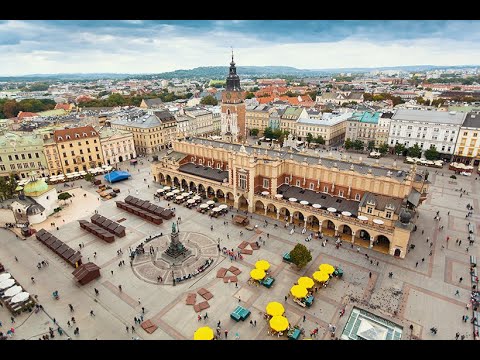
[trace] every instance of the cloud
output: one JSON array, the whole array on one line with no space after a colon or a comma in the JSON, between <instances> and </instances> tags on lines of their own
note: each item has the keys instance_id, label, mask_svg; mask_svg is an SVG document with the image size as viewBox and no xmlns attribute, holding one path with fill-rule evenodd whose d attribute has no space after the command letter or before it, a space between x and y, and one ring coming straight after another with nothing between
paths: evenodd
<instances>
[{"instance_id":1,"label":"cloud","mask_svg":"<svg viewBox=\"0 0 480 360\"><path fill-rule=\"evenodd\" d=\"M234 46L237 65L282 65L315 69L326 68L413 65L417 64L450 65L470 64L475 63L480 54L477 44L480 39L480 21L358 21L254 20L230 20L218 21L196 20L189 21L121 20L98 21L92 20L15 21L0 21L0 75L13 75L38 73L91 72L156 73L178 69L186 69L201 66L227 66L230 60L230 47Z\"/></svg>"}]
</instances>

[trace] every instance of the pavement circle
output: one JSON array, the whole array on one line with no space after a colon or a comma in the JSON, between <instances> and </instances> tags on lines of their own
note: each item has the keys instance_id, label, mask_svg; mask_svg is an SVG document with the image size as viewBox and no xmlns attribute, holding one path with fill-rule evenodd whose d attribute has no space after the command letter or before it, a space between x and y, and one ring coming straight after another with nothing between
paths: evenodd
<instances>
[{"instance_id":1,"label":"pavement circle","mask_svg":"<svg viewBox=\"0 0 480 360\"><path fill-rule=\"evenodd\" d=\"M195 279L208 273L215 265L220 253L217 247L217 242L211 238L201 233L186 231L179 232L180 240L185 247L191 250L191 254L185 258L179 259L174 266L165 261L162 257L163 252L167 249L170 242L170 234L166 234L145 244L145 255L136 256L131 268L134 274L140 279L151 284L164 285L172 285L172 271L174 271L175 278L190 274L205 263L210 258L214 260L202 273L189 279L188 281ZM155 250L155 254L150 256L149 249L151 245ZM159 275L163 281L158 281Z\"/></svg>"}]
</instances>

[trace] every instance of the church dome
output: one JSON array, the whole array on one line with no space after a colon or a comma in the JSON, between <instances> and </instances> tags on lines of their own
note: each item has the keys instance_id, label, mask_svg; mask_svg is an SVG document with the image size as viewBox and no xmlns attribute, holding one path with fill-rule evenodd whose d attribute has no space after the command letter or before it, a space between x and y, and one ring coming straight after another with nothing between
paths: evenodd
<instances>
[{"instance_id":1,"label":"church dome","mask_svg":"<svg viewBox=\"0 0 480 360\"><path fill-rule=\"evenodd\" d=\"M47 191L49 188L47 184L44 180L40 179L37 180L33 181L32 181L28 183L25 185L23 190L25 195L28 196L37 196Z\"/></svg>"},{"instance_id":2,"label":"church dome","mask_svg":"<svg viewBox=\"0 0 480 360\"><path fill-rule=\"evenodd\" d=\"M32 205L28 207L27 211L27 215L36 215L42 213L45 209L42 205L38 204L32 204Z\"/></svg>"},{"instance_id":3,"label":"church dome","mask_svg":"<svg viewBox=\"0 0 480 360\"><path fill-rule=\"evenodd\" d=\"M402 209L402 212L400 214L400 222L403 224L408 224L410 221L412 216L410 212L405 209Z\"/></svg>"}]
</instances>

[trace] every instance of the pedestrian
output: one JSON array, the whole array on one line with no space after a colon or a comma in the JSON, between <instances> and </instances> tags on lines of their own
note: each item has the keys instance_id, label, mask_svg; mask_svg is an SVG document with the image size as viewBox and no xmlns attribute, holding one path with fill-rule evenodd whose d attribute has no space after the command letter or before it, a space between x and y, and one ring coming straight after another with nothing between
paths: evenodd
<instances>
[{"instance_id":1,"label":"pedestrian","mask_svg":"<svg viewBox=\"0 0 480 360\"><path fill-rule=\"evenodd\" d=\"M15 257L14 257L16 262L18 262L18 259L16 255Z\"/></svg>"},{"instance_id":2,"label":"pedestrian","mask_svg":"<svg viewBox=\"0 0 480 360\"><path fill-rule=\"evenodd\" d=\"M35 284L35 280L33 276L31 278L32 283Z\"/></svg>"},{"instance_id":3,"label":"pedestrian","mask_svg":"<svg viewBox=\"0 0 480 360\"><path fill-rule=\"evenodd\" d=\"M12 325L14 322L15 324L15 319L12 315L11 320Z\"/></svg>"},{"instance_id":4,"label":"pedestrian","mask_svg":"<svg viewBox=\"0 0 480 360\"><path fill-rule=\"evenodd\" d=\"M459 283L461 283L463 281L463 277L460 277L459 279Z\"/></svg>"},{"instance_id":5,"label":"pedestrian","mask_svg":"<svg viewBox=\"0 0 480 360\"><path fill-rule=\"evenodd\" d=\"M236 281L235 286L237 289L238 287L238 283Z\"/></svg>"},{"instance_id":6,"label":"pedestrian","mask_svg":"<svg viewBox=\"0 0 480 360\"><path fill-rule=\"evenodd\" d=\"M69 327L71 327L71 325L70 321L67 321L68 328Z\"/></svg>"},{"instance_id":7,"label":"pedestrian","mask_svg":"<svg viewBox=\"0 0 480 360\"><path fill-rule=\"evenodd\" d=\"M432 249L429 254L429 256L432 256Z\"/></svg>"},{"instance_id":8,"label":"pedestrian","mask_svg":"<svg viewBox=\"0 0 480 360\"><path fill-rule=\"evenodd\" d=\"M94 288L95 293L98 297L99 293L98 289Z\"/></svg>"},{"instance_id":9,"label":"pedestrian","mask_svg":"<svg viewBox=\"0 0 480 360\"><path fill-rule=\"evenodd\" d=\"M118 285L118 286L120 293L122 290L122 286L120 285Z\"/></svg>"},{"instance_id":10,"label":"pedestrian","mask_svg":"<svg viewBox=\"0 0 480 360\"><path fill-rule=\"evenodd\" d=\"M307 321L306 320L306 316L304 314L303 316L303 322Z\"/></svg>"},{"instance_id":11,"label":"pedestrian","mask_svg":"<svg viewBox=\"0 0 480 360\"><path fill-rule=\"evenodd\" d=\"M145 309L146 308L142 307L142 313L145 314Z\"/></svg>"},{"instance_id":12,"label":"pedestrian","mask_svg":"<svg viewBox=\"0 0 480 360\"><path fill-rule=\"evenodd\" d=\"M422 260L422 264L425 260L425 258L422 258L421 262Z\"/></svg>"},{"instance_id":13,"label":"pedestrian","mask_svg":"<svg viewBox=\"0 0 480 360\"><path fill-rule=\"evenodd\" d=\"M225 336L225 339L227 339L228 335L228 331L226 328L224 332Z\"/></svg>"},{"instance_id":14,"label":"pedestrian","mask_svg":"<svg viewBox=\"0 0 480 360\"><path fill-rule=\"evenodd\" d=\"M256 327L256 320L254 320L254 327Z\"/></svg>"},{"instance_id":15,"label":"pedestrian","mask_svg":"<svg viewBox=\"0 0 480 360\"><path fill-rule=\"evenodd\" d=\"M287 296L285 296L285 303L287 300Z\"/></svg>"},{"instance_id":16,"label":"pedestrian","mask_svg":"<svg viewBox=\"0 0 480 360\"><path fill-rule=\"evenodd\" d=\"M430 242L430 247L434 246L433 245L433 242Z\"/></svg>"},{"instance_id":17,"label":"pedestrian","mask_svg":"<svg viewBox=\"0 0 480 360\"><path fill-rule=\"evenodd\" d=\"M250 324L253 328L253 320L250 320Z\"/></svg>"},{"instance_id":18,"label":"pedestrian","mask_svg":"<svg viewBox=\"0 0 480 360\"><path fill-rule=\"evenodd\" d=\"M198 314L197 317L197 321L201 321L202 318L200 314Z\"/></svg>"},{"instance_id":19,"label":"pedestrian","mask_svg":"<svg viewBox=\"0 0 480 360\"><path fill-rule=\"evenodd\" d=\"M377 261L376 265L379 266L379 261Z\"/></svg>"},{"instance_id":20,"label":"pedestrian","mask_svg":"<svg viewBox=\"0 0 480 360\"><path fill-rule=\"evenodd\" d=\"M460 294L459 295L459 290L457 289L454 295L459 296Z\"/></svg>"},{"instance_id":21,"label":"pedestrian","mask_svg":"<svg viewBox=\"0 0 480 360\"><path fill-rule=\"evenodd\" d=\"M134 333L135 332L135 328L132 324L131 329L132 333Z\"/></svg>"},{"instance_id":22,"label":"pedestrian","mask_svg":"<svg viewBox=\"0 0 480 360\"><path fill-rule=\"evenodd\" d=\"M458 331L455 335L455 340L458 340L459 336L460 338L460 334Z\"/></svg>"},{"instance_id":23,"label":"pedestrian","mask_svg":"<svg viewBox=\"0 0 480 360\"><path fill-rule=\"evenodd\" d=\"M129 327L130 326L126 325L126 330L128 334L129 331Z\"/></svg>"},{"instance_id":24,"label":"pedestrian","mask_svg":"<svg viewBox=\"0 0 480 360\"><path fill-rule=\"evenodd\" d=\"M203 318L204 318L204 320L205 322L207 318L208 320L208 313L206 312Z\"/></svg>"},{"instance_id":25,"label":"pedestrian","mask_svg":"<svg viewBox=\"0 0 480 360\"><path fill-rule=\"evenodd\" d=\"M112 271L114 270L111 270L111 274L112 276L114 272Z\"/></svg>"},{"instance_id":26,"label":"pedestrian","mask_svg":"<svg viewBox=\"0 0 480 360\"><path fill-rule=\"evenodd\" d=\"M74 317L72 317L71 320L74 325L76 322Z\"/></svg>"},{"instance_id":27,"label":"pedestrian","mask_svg":"<svg viewBox=\"0 0 480 360\"><path fill-rule=\"evenodd\" d=\"M72 304L68 304L69 307L71 312L75 311L74 310L74 308Z\"/></svg>"},{"instance_id":28,"label":"pedestrian","mask_svg":"<svg viewBox=\"0 0 480 360\"><path fill-rule=\"evenodd\" d=\"M90 314L92 317L95 317L94 311L92 310L91 309Z\"/></svg>"},{"instance_id":29,"label":"pedestrian","mask_svg":"<svg viewBox=\"0 0 480 360\"><path fill-rule=\"evenodd\" d=\"M464 340L465 339L465 335L461 335L461 340Z\"/></svg>"},{"instance_id":30,"label":"pedestrian","mask_svg":"<svg viewBox=\"0 0 480 360\"><path fill-rule=\"evenodd\" d=\"M370 271L369 273L369 278L371 278L372 277L372 273Z\"/></svg>"},{"instance_id":31,"label":"pedestrian","mask_svg":"<svg viewBox=\"0 0 480 360\"><path fill-rule=\"evenodd\" d=\"M465 315L464 322L466 323L468 321L469 317L468 315Z\"/></svg>"},{"instance_id":32,"label":"pedestrian","mask_svg":"<svg viewBox=\"0 0 480 360\"><path fill-rule=\"evenodd\" d=\"M415 267L418 267L418 262L417 260Z\"/></svg>"}]
</instances>

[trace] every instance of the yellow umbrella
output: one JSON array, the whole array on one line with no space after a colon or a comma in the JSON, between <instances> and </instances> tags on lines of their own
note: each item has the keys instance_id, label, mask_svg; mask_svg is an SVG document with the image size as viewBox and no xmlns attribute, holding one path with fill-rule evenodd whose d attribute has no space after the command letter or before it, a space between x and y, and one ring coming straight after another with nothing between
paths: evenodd
<instances>
[{"instance_id":1,"label":"yellow umbrella","mask_svg":"<svg viewBox=\"0 0 480 360\"><path fill-rule=\"evenodd\" d=\"M269 269L270 265L268 261L264 260L260 260L255 263L255 267L258 269L265 270L265 271Z\"/></svg>"},{"instance_id":2,"label":"yellow umbrella","mask_svg":"<svg viewBox=\"0 0 480 360\"><path fill-rule=\"evenodd\" d=\"M329 275L326 273L322 271L317 271L313 273L313 277L316 281L320 282L324 282L328 280L329 279Z\"/></svg>"},{"instance_id":3,"label":"yellow umbrella","mask_svg":"<svg viewBox=\"0 0 480 360\"><path fill-rule=\"evenodd\" d=\"M194 340L213 340L214 336L214 334L213 330L209 327L208 326L206 327L202 327L197 329L194 334Z\"/></svg>"},{"instance_id":4,"label":"yellow umbrella","mask_svg":"<svg viewBox=\"0 0 480 360\"><path fill-rule=\"evenodd\" d=\"M270 302L266 307L266 311L268 315L275 316L282 316L285 311L285 310L282 304L278 302Z\"/></svg>"},{"instance_id":5,"label":"yellow umbrella","mask_svg":"<svg viewBox=\"0 0 480 360\"><path fill-rule=\"evenodd\" d=\"M255 280L260 280L264 278L265 278L266 274L264 270L258 269L253 269L252 271L251 269L250 276Z\"/></svg>"},{"instance_id":6,"label":"yellow umbrella","mask_svg":"<svg viewBox=\"0 0 480 360\"><path fill-rule=\"evenodd\" d=\"M319 270L324 272L330 275L334 273L335 269L332 265L328 264L322 264L319 266Z\"/></svg>"},{"instance_id":7,"label":"yellow umbrella","mask_svg":"<svg viewBox=\"0 0 480 360\"><path fill-rule=\"evenodd\" d=\"M270 319L269 323L271 328L276 331L283 331L287 329L289 325L288 319L282 316L274 316Z\"/></svg>"},{"instance_id":8,"label":"yellow umbrella","mask_svg":"<svg viewBox=\"0 0 480 360\"><path fill-rule=\"evenodd\" d=\"M313 287L314 285L314 281L309 277L300 277L298 280L298 284L308 289Z\"/></svg>"},{"instance_id":9,"label":"yellow umbrella","mask_svg":"<svg viewBox=\"0 0 480 360\"><path fill-rule=\"evenodd\" d=\"M290 291L293 296L297 298L305 298L308 292L306 288L300 285L294 285L291 289Z\"/></svg>"}]
</instances>

